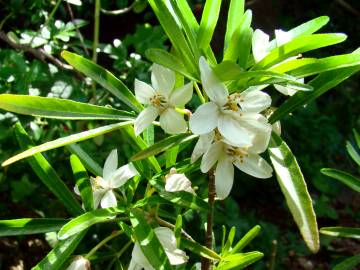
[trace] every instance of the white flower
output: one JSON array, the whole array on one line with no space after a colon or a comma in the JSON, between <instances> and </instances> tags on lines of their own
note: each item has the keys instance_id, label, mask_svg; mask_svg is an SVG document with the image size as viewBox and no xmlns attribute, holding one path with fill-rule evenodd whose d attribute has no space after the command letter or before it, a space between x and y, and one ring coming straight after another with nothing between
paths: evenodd
<instances>
[{"instance_id":1,"label":"white flower","mask_svg":"<svg viewBox=\"0 0 360 270\"><path fill-rule=\"evenodd\" d=\"M272 176L272 168L259 154L265 151L268 145L271 131L267 134L263 133L258 133L253 143L253 146L247 148L232 146L218 134L215 134L215 141L205 153L202 159L200 168L203 173L207 172L217 163L215 171L215 180L216 192L219 199L225 199L229 194L233 185L234 171L233 164L242 171L257 178L268 178Z\"/></svg>"},{"instance_id":2,"label":"white flower","mask_svg":"<svg viewBox=\"0 0 360 270\"><path fill-rule=\"evenodd\" d=\"M95 210L100 204L101 208L116 207L117 205L117 201L113 190L122 186L126 183L129 179L138 174L138 173L132 164L128 164L121 167L117 169L118 163L118 159L117 150L115 149L110 153L105 162L103 170L103 177L98 176L95 178L91 177L90 180L93 192L94 204ZM76 194L80 194L77 185L74 189Z\"/></svg>"},{"instance_id":3,"label":"white flower","mask_svg":"<svg viewBox=\"0 0 360 270\"><path fill-rule=\"evenodd\" d=\"M66 270L90 270L90 261L81 256L77 256L72 262Z\"/></svg>"},{"instance_id":4,"label":"white flower","mask_svg":"<svg viewBox=\"0 0 360 270\"><path fill-rule=\"evenodd\" d=\"M188 258L186 254L183 250L177 248L176 243L176 239L174 233L171 229L164 227L158 227L153 230L165 251L171 265L179 265L187 262ZM141 269L150 270L155 270L150 263L143 253L140 246L138 242L135 242L134 247L132 253L132 258L129 265L128 270L143 270Z\"/></svg>"},{"instance_id":5,"label":"white flower","mask_svg":"<svg viewBox=\"0 0 360 270\"><path fill-rule=\"evenodd\" d=\"M265 33L259 29L255 29L252 40L252 50L254 58L256 63L259 62L268 55L273 48L269 40L269 36ZM292 35L288 32L283 31L278 29L279 30L275 30L275 45L278 47L283 45L287 43L293 39ZM282 94L291 96L295 94L297 90L288 86L278 85L280 84L274 84L275 89L282 93ZM295 81L300 83L304 83L304 78L300 78ZM292 59L290 58L284 61Z\"/></svg>"},{"instance_id":6,"label":"white flower","mask_svg":"<svg viewBox=\"0 0 360 270\"><path fill-rule=\"evenodd\" d=\"M149 85L139 80L135 79L135 94L137 99L144 105L148 105L138 116L135 121L134 127L136 136L142 133L160 114L160 125L164 131L170 134L176 134L184 132L187 130L187 126L186 122L181 114L175 110L176 107L181 108L191 99L193 91L192 83L191 82L179 88L174 90L175 82L175 72L160 65L154 64L152 67L152 71L151 78L152 86Z\"/></svg>"},{"instance_id":7,"label":"white flower","mask_svg":"<svg viewBox=\"0 0 360 270\"><path fill-rule=\"evenodd\" d=\"M259 91L246 91L242 93L237 93L229 95L227 89L208 65L202 56L199 61L202 85L206 93L209 97L211 101L200 106L191 117L189 123L191 131L195 134L202 135L206 134L217 128L223 137L224 137L233 144L239 146L244 147L252 145L252 141L256 133L270 129L268 122L262 120L263 116L258 113L270 106L271 102L270 96L263 92Z\"/></svg>"},{"instance_id":8,"label":"white flower","mask_svg":"<svg viewBox=\"0 0 360 270\"><path fill-rule=\"evenodd\" d=\"M195 195L195 191L192 189L191 185L191 181L183 174L177 173L177 171L175 168L171 168L169 174L165 176L165 182L166 180L165 189L167 192L171 192L184 191L191 193Z\"/></svg>"}]
</instances>

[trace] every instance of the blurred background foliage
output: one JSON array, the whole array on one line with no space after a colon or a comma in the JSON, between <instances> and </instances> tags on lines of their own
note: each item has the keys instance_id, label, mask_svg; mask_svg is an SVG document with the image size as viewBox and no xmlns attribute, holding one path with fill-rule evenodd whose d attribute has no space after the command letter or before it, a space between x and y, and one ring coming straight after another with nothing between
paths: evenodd
<instances>
[{"instance_id":1,"label":"blurred background foliage","mask_svg":"<svg viewBox=\"0 0 360 270\"><path fill-rule=\"evenodd\" d=\"M59 54L64 48L90 58L92 54L95 1L66 0L0 0L0 93L24 94L57 97L104 105L120 106L107 92L64 64ZM359 177L359 169L350 162L345 149L345 141L351 138L351 128L360 128L360 97L359 93L360 75L358 74L317 100L297 111L282 122L283 135L297 157L307 181L315 206L319 227L340 225L353 226L360 223L360 196L319 172L322 167L332 167L345 170ZM215 215L217 245L221 242L221 223L237 227L237 239L256 224L262 225L262 232L250 248L265 251L266 258L255 265L253 269L329 269L338 261L360 251L360 243L353 240L334 240L322 236L322 250L316 255L309 254L287 209L275 178L265 181L251 179L238 171L231 197L217 204ZM170 49L168 40L145 0L101 0L100 37L98 48L98 63L111 71L133 89L134 78L149 80L149 68L151 64L143 55L147 48L159 48ZM360 40L360 4L358 0L251 0L245 5L254 11L254 28L259 28L270 34L277 28L287 30L317 16L328 15L332 19L323 32L345 32L348 36L348 41L316 53L322 56L338 53L348 53L356 49ZM10 167L0 169L0 219L25 217L67 217L67 213L61 205L39 181L26 162L22 161ZM19 148L14 138L11 127L19 119L37 144L71 133L96 127L99 123L62 121L18 116L0 110L0 162L17 152ZM52 236L39 237L0 238L0 270L22 265L23 269L30 269L50 248L54 240ZM131 144L119 131L80 144L101 165L111 149L117 147L120 153L130 151ZM61 149L44 153L70 188L74 185L69 164L69 151ZM228 1L223 0L223 12L212 45L215 52L220 53L225 26ZM206 218L190 211L184 216L185 228L193 235L202 235L200 226L185 226L191 224L202 224ZM86 244L95 244L102 230L95 225ZM204 1L189 1L197 17L201 15ZM197 186L206 181L205 177L199 173L188 176ZM285 98L272 91L275 106ZM119 15L108 14L115 9ZM205 195L207 190L199 190L200 194Z\"/></svg>"}]
</instances>

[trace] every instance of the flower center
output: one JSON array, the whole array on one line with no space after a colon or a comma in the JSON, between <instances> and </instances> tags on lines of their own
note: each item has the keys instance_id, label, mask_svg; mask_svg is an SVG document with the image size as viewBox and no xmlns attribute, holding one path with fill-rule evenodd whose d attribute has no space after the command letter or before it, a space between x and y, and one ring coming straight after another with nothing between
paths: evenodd
<instances>
[{"instance_id":1,"label":"flower center","mask_svg":"<svg viewBox=\"0 0 360 270\"><path fill-rule=\"evenodd\" d=\"M242 163L244 162L244 158L249 156L246 148L237 147L229 146L226 151L227 154L233 158L233 160L235 160L239 159L240 163Z\"/></svg>"},{"instance_id":2,"label":"flower center","mask_svg":"<svg viewBox=\"0 0 360 270\"><path fill-rule=\"evenodd\" d=\"M223 106L223 110L229 110L235 112L237 112L242 109L240 103L241 102L245 101L244 100L238 92L227 97L227 103Z\"/></svg>"},{"instance_id":3,"label":"flower center","mask_svg":"<svg viewBox=\"0 0 360 270\"><path fill-rule=\"evenodd\" d=\"M165 108L167 103L167 101L165 97L159 93L157 92L155 95L150 98L150 103L154 106L160 108Z\"/></svg>"}]
</instances>

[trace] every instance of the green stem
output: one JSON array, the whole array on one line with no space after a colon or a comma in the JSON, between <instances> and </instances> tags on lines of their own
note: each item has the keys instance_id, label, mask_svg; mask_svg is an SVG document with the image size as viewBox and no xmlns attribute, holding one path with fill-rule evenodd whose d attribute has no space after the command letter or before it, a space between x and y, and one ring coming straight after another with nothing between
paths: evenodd
<instances>
[{"instance_id":1,"label":"green stem","mask_svg":"<svg viewBox=\"0 0 360 270\"><path fill-rule=\"evenodd\" d=\"M122 255L128 248L132 243L131 239L130 241L126 243L124 247L117 253L116 252L116 257L119 258L122 256Z\"/></svg>"},{"instance_id":2,"label":"green stem","mask_svg":"<svg viewBox=\"0 0 360 270\"><path fill-rule=\"evenodd\" d=\"M98 249L99 249L108 242L114 238L124 233L123 232L122 230L120 231L118 231L114 232L107 237L105 238L100 242L92 249L89 252L85 257L87 259L88 259L96 253Z\"/></svg>"},{"instance_id":3,"label":"green stem","mask_svg":"<svg viewBox=\"0 0 360 270\"><path fill-rule=\"evenodd\" d=\"M195 82L194 81L194 86L197 93L199 97L202 104L206 103L206 101L197 83Z\"/></svg>"},{"instance_id":4,"label":"green stem","mask_svg":"<svg viewBox=\"0 0 360 270\"><path fill-rule=\"evenodd\" d=\"M97 63L97 49L99 41L99 37L100 21L100 16L101 4L100 0L96 0L95 4L94 17L94 31L93 46L92 57L92 61L95 63Z\"/></svg>"},{"instance_id":5,"label":"green stem","mask_svg":"<svg viewBox=\"0 0 360 270\"><path fill-rule=\"evenodd\" d=\"M5 17L1 22L0 25L0 31L3 27L3 26L8 19L13 15L13 12L10 13L6 16Z\"/></svg>"}]
</instances>

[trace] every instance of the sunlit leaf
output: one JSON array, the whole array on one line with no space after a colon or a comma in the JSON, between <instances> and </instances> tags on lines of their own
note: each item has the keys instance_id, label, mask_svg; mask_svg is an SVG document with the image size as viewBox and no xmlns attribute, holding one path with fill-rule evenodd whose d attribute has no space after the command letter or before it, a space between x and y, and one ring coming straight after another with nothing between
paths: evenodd
<instances>
[{"instance_id":1,"label":"sunlit leaf","mask_svg":"<svg viewBox=\"0 0 360 270\"><path fill-rule=\"evenodd\" d=\"M323 227L320 229L320 233L331 236L336 237L344 237L349 238L360 239L360 228L344 227Z\"/></svg>"},{"instance_id":2,"label":"sunlit leaf","mask_svg":"<svg viewBox=\"0 0 360 270\"><path fill-rule=\"evenodd\" d=\"M336 169L326 168L324 168L320 171L324 174L341 182L347 186L355 191L360 193L360 179L346 172L341 171Z\"/></svg>"},{"instance_id":3,"label":"sunlit leaf","mask_svg":"<svg viewBox=\"0 0 360 270\"><path fill-rule=\"evenodd\" d=\"M355 150L355 149L349 141L346 144L346 148L348 152L348 153L355 162L360 166L360 156L357 150Z\"/></svg>"},{"instance_id":4,"label":"sunlit leaf","mask_svg":"<svg viewBox=\"0 0 360 270\"><path fill-rule=\"evenodd\" d=\"M224 42L224 48L226 49L235 31L237 31L241 26L241 20L239 20L240 16L243 16L244 11L245 1L243 0L231 0L230 3L228 11L228 15L227 20L225 37Z\"/></svg>"},{"instance_id":5,"label":"sunlit leaf","mask_svg":"<svg viewBox=\"0 0 360 270\"><path fill-rule=\"evenodd\" d=\"M68 220L64 219L50 218L24 218L22 219L0 220L0 237L20 235L36 234L43 233L51 232L60 230L60 229Z\"/></svg>"},{"instance_id":6,"label":"sunlit leaf","mask_svg":"<svg viewBox=\"0 0 360 270\"><path fill-rule=\"evenodd\" d=\"M216 268L216 270L228 270L233 269L231 270L240 269L238 270L243 269L261 259L264 255L263 253L257 251L253 251L253 252L242 253L232 254L227 256L223 258L222 259L219 264Z\"/></svg>"},{"instance_id":7,"label":"sunlit leaf","mask_svg":"<svg viewBox=\"0 0 360 270\"><path fill-rule=\"evenodd\" d=\"M258 225L256 225L243 236L233 248L230 253L231 254L233 254L240 251L245 247L260 233L261 229L262 228Z\"/></svg>"},{"instance_id":8,"label":"sunlit leaf","mask_svg":"<svg viewBox=\"0 0 360 270\"><path fill-rule=\"evenodd\" d=\"M181 248L190 250L191 252L197 254L202 257L215 261L218 261L222 258L216 252L194 241L190 240L186 238L182 238L181 243Z\"/></svg>"}]
</instances>

